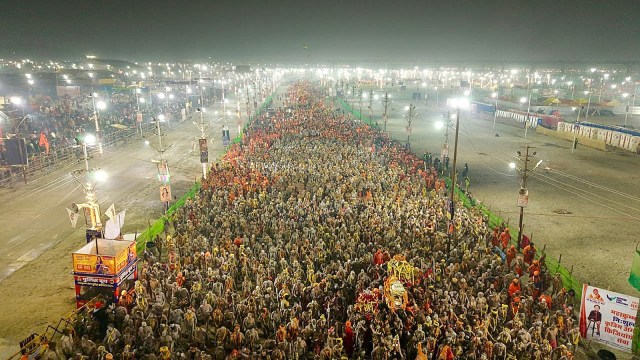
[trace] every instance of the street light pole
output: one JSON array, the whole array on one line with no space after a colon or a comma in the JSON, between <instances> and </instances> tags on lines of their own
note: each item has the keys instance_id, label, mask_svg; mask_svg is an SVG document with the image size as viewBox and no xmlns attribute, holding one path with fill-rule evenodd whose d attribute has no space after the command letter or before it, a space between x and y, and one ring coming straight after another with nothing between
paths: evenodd
<instances>
[{"instance_id":1,"label":"street light pole","mask_svg":"<svg viewBox=\"0 0 640 360\"><path fill-rule=\"evenodd\" d=\"M456 110L456 122L455 137L454 152L451 176L451 182L450 207L450 223L448 231L447 248L447 257L451 256L450 255L451 245L451 241L455 234L454 215L455 217L455 206L454 199L456 183L457 179L456 178L457 173L456 168L457 159L458 139L459 132L460 112L460 107L458 106Z\"/></svg>"},{"instance_id":2,"label":"street light pole","mask_svg":"<svg viewBox=\"0 0 640 360\"><path fill-rule=\"evenodd\" d=\"M404 115L407 120L407 126L406 130L407 134L407 147L411 148L410 147L410 137L412 130L412 124L413 118L419 115L415 112L416 108L413 104L408 104L410 105L406 108L407 112L408 113Z\"/></svg>"},{"instance_id":3,"label":"street light pole","mask_svg":"<svg viewBox=\"0 0 640 360\"><path fill-rule=\"evenodd\" d=\"M536 151L533 151L532 155L529 154L529 150L534 148L527 145L526 148L524 163L524 169L523 173L522 182L519 192L519 196L524 199L518 201L517 206L521 207L520 208L519 219L519 225L517 241L517 250L520 250L521 240L522 239L523 227L524 207L526 207L528 203L528 191L527 186L528 170L529 172L528 165L530 156L536 155ZM519 156L520 154L519 150L518 152ZM538 165L541 163L539 161Z\"/></svg>"},{"instance_id":4,"label":"street light pole","mask_svg":"<svg viewBox=\"0 0 640 360\"><path fill-rule=\"evenodd\" d=\"M369 94L369 120L370 126L372 123L372 107L374 95L373 94L373 89L370 89Z\"/></svg>"},{"instance_id":5,"label":"street light pole","mask_svg":"<svg viewBox=\"0 0 640 360\"><path fill-rule=\"evenodd\" d=\"M530 117L531 97L531 86L529 83L528 90L528 103L526 120L525 125L525 130L524 137L526 140L527 136L527 132L529 125Z\"/></svg>"},{"instance_id":6,"label":"street light pole","mask_svg":"<svg viewBox=\"0 0 640 360\"><path fill-rule=\"evenodd\" d=\"M495 98L494 114L493 123L493 129L495 129L497 113L498 95L497 91L496 93L495 91L493 94L492 92L492 97Z\"/></svg>"},{"instance_id":7,"label":"street light pole","mask_svg":"<svg viewBox=\"0 0 640 360\"><path fill-rule=\"evenodd\" d=\"M630 97L628 93L626 93L622 96L627 98L627 103L625 113L625 118L624 125L625 129L627 127L627 123L629 112L629 108L631 100L631 98L635 96L636 95L631 95Z\"/></svg>"},{"instance_id":8,"label":"street light pole","mask_svg":"<svg viewBox=\"0 0 640 360\"><path fill-rule=\"evenodd\" d=\"M386 91L382 102L384 106L383 120L384 124L384 130L386 133L387 128L388 116L388 107L390 103L390 99L388 93Z\"/></svg>"},{"instance_id":9,"label":"street light pole","mask_svg":"<svg viewBox=\"0 0 640 360\"><path fill-rule=\"evenodd\" d=\"M99 154L103 154L103 152L100 134L100 129L99 125L98 112L96 109L96 103L95 98L97 97L97 93L93 93L91 94L93 107L96 135L94 136L96 136L98 143Z\"/></svg>"},{"instance_id":10,"label":"street light pole","mask_svg":"<svg viewBox=\"0 0 640 360\"><path fill-rule=\"evenodd\" d=\"M87 237L90 231L98 231L102 229L102 225L100 217L100 209L94 189L95 187L90 178L91 174L96 174L96 169L90 169L88 154L87 148L90 134L85 136L82 142L84 161L84 169L72 171L71 174L75 179L83 188L85 193L86 203L75 203L73 207L75 212L77 212L81 209L87 209L91 226L87 231ZM85 181L80 180L76 174L85 173ZM91 140L92 144L95 140L94 138Z\"/></svg>"},{"instance_id":11,"label":"street light pole","mask_svg":"<svg viewBox=\"0 0 640 360\"><path fill-rule=\"evenodd\" d=\"M589 94L588 98L588 102L587 107L585 114L585 121L589 120L588 119L590 107L591 97L592 94L591 89L591 81L589 81L589 85L588 89L585 93L585 95Z\"/></svg>"}]
</instances>

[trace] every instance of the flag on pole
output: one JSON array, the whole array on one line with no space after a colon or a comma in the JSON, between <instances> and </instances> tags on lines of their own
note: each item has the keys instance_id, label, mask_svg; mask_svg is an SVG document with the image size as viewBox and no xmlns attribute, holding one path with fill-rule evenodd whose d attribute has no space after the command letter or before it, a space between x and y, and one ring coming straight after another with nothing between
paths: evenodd
<instances>
[{"instance_id":1,"label":"flag on pole","mask_svg":"<svg viewBox=\"0 0 640 360\"><path fill-rule=\"evenodd\" d=\"M121 229L124 224L125 214L126 209L122 211L115 216L106 222L104 235L105 239L116 239L121 233Z\"/></svg>"},{"instance_id":2,"label":"flag on pole","mask_svg":"<svg viewBox=\"0 0 640 360\"><path fill-rule=\"evenodd\" d=\"M123 227L125 221L125 217L126 209L117 214L116 222L117 222L119 227L122 228L122 225Z\"/></svg>"},{"instance_id":3,"label":"flag on pole","mask_svg":"<svg viewBox=\"0 0 640 360\"><path fill-rule=\"evenodd\" d=\"M79 217L79 214L67 208L66 208L69 218L72 227L75 228Z\"/></svg>"},{"instance_id":4,"label":"flag on pole","mask_svg":"<svg viewBox=\"0 0 640 360\"><path fill-rule=\"evenodd\" d=\"M115 208L114 204L112 203L108 209L106 210L105 214L109 219L113 219L116 215Z\"/></svg>"},{"instance_id":5,"label":"flag on pole","mask_svg":"<svg viewBox=\"0 0 640 360\"><path fill-rule=\"evenodd\" d=\"M45 134L41 131L40 137L39 140L39 146L44 146L45 148L46 154L48 155L50 150L50 146L47 138Z\"/></svg>"}]
</instances>

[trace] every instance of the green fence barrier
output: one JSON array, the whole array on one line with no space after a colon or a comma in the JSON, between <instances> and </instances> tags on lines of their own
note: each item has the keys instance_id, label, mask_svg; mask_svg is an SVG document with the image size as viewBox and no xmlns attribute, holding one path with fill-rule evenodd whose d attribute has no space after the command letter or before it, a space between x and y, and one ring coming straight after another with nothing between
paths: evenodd
<instances>
[{"instance_id":1,"label":"green fence barrier","mask_svg":"<svg viewBox=\"0 0 640 360\"><path fill-rule=\"evenodd\" d=\"M265 100L259 108L255 110L254 115L250 116L249 121L245 125L243 128L241 133L236 136L233 140L234 145L235 144L240 142L242 138L242 134L244 134L255 118L263 112L271 103L273 99L273 95L269 95Z\"/></svg>"},{"instance_id":2,"label":"green fence barrier","mask_svg":"<svg viewBox=\"0 0 640 360\"><path fill-rule=\"evenodd\" d=\"M554 274L560 274L561 279L565 288L574 290L577 299L581 299L582 289L582 283L575 278L566 268L553 259L546 257L545 262L548 270ZM499 226L506 221L493 213L483 204L478 204L474 199L470 198L461 190L459 186L456 186L456 195L466 208L474 208L481 211L488 220L488 225L492 228L496 226ZM445 178L445 181L449 190L451 187L451 178ZM517 235L511 235L511 240L513 244L517 244ZM537 253L538 258L543 254L539 249Z\"/></svg>"},{"instance_id":3,"label":"green fence barrier","mask_svg":"<svg viewBox=\"0 0 640 360\"><path fill-rule=\"evenodd\" d=\"M201 185L198 181L194 186L169 208L165 215L155 221L143 232L136 237L136 249L138 254L142 254L146 247L147 242L154 240L156 236L164 231L165 220L169 219L174 212L185 203L188 198L193 198L200 188ZM273 99L273 95L269 95L255 112L243 129L243 134L248 127L249 127L253 120L267 108ZM242 134L239 134L234 138L233 143L241 142Z\"/></svg>"},{"instance_id":4,"label":"green fence barrier","mask_svg":"<svg viewBox=\"0 0 640 360\"><path fill-rule=\"evenodd\" d=\"M370 119L362 114L358 111L351 107L346 101L341 98L337 97L334 98L340 103L340 104L344 109L352 114L358 119L371 126L375 128L379 128L380 127L371 120L373 119Z\"/></svg>"},{"instance_id":5,"label":"green fence barrier","mask_svg":"<svg viewBox=\"0 0 640 360\"><path fill-rule=\"evenodd\" d=\"M170 216L190 198L194 197L200 188L201 183L196 182L192 188L188 191L169 208L165 215L155 221L143 232L136 237L136 249L138 254L142 254L145 249L147 242L154 240L156 236L164 231L164 226L165 220L170 218Z\"/></svg>"}]
</instances>

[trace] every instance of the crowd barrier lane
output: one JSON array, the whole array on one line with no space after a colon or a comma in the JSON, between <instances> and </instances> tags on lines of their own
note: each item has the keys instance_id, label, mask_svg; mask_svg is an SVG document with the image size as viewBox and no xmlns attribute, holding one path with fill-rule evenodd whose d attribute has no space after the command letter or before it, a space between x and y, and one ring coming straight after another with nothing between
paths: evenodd
<instances>
[{"instance_id":1,"label":"crowd barrier lane","mask_svg":"<svg viewBox=\"0 0 640 360\"><path fill-rule=\"evenodd\" d=\"M377 128L379 128L380 127L371 120L373 119L369 119L361 114L361 113L350 106L345 100L341 98L336 96L335 98L342 107L345 108L345 111L350 113L355 116L358 120L362 121L370 126Z\"/></svg>"},{"instance_id":2,"label":"crowd barrier lane","mask_svg":"<svg viewBox=\"0 0 640 360\"><path fill-rule=\"evenodd\" d=\"M573 289L576 295L576 299L580 301L582 294L582 283L573 276L571 271L570 271L563 266L556 260L545 256L545 260L544 261L548 270L554 275L560 274L561 279L564 287L568 289ZM469 197L458 187L456 187L456 195L459 201L461 201L466 208L474 208L481 211L488 220L488 225L492 228L507 223L500 217L496 215L487 207L483 204L479 204L475 199ZM515 231L511 236L511 243L517 244L517 234ZM446 185L450 190L451 186L451 178L445 178ZM535 257L539 258L545 255L539 248Z\"/></svg>"},{"instance_id":3,"label":"crowd barrier lane","mask_svg":"<svg viewBox=\"0 0 640 360\"><path fill-rule=\"evenodd\" d=\"M93 298L79 308L76 309L72 312L67 317L61 318L55 326L47 325L47 326L42 334L34 333L24 340L20 342L20 350L9 357L8 360L19 359L22 355L22 351L25 350L28 355L33 355L39 352L41 345L59 339L63 334L63 329L69 327L73 328L73 324L77 317L77 315L94 304L99 301L103 301L100 295ZM30 356L29 359L34 358Z\"/></svg>"},{"instance_id":4,"label":"crowd barrier lane","mask_svg":"<svg viewBox=\"0 0 640 360\"><path fill-rule=\"evenodd\" d=\"M158 234L164 232L165 228L165 221L169 221L171 217L179 207L180 208L185 203L188 198L193 198L200 188L201 184L198 180L192 188L171 206L170 206L165 215L151 223L148 228L136 237L136 250L138 254L143 254L146 248L148 242L153 241ZM243 133L251 122L267 108L273 99L273 95L269 95L255 112L253 116L243 129ZM241 134L238 134L234 139L234 143L241 142Z\"/></svg>"},{"instance_id":5,"label":"crowd barrier lane","mask_svg":"<svg viewBox=\"0 0 640 360\"><path fill-rule=\"evenodd\" d=\"M23 180L23 177L26 173L27 181L36 179L49 173L56 170L58 166L79 161L77 147L67 146L68 147L52 148L49 154L42 152L29 155L29 165L25 167L24 172L21 167L14 167L9 175L8 171L0 173L0 186L11 186L16 182ZM141 134L139 128L129 128L127 129L117 130L111 133L104 135L101 140L103 146L115 146L119 144L125 143ZM143 135L154 131L156 125L149 123L141 125ZM88 148L89 153L94 153L96 149Z\"/></svg>"},{"instance_id":6,"label":"crowd barrier lane","mask_svg":"<svg viewBox=\"0 0 640 360\"><path fill-rule=\"evenodd\" d=\"M582 283L575 278L570 271L563 266L558 261L545 256L545 262L548 270L555 275L560 274L561 279L565 288L574 290L577 300L581 300L582 288ZM501 218L490 211L490 209L483 204L479 204L475 199L470 198L456 186L456 193L457 197L463 204L466 208L474 208L481 211L487 218L489 227L498 226L506 222ZM361 114L354 110L340 98L336 97L339 103L358 118L361 119ZM517 234L511 234L511 243L517 244ZM449 190L451 187L451 178L444 178ZM539 258L544 255L540 249L537 249L537 257ZM549 130L542 127L536 127L536 131L542 131L539 129ZM371 125L370 123L365 121L367 124ZM594 140L585 138L587 140Z\"/></svg>"},{"instance_id":7,"label":"crowd barrier lane","mask_svg":"<svg viewBox=\"0 0 640 360\"><path fill-rule=\"evenodd\" d=\"M234 144L238 143L242 140L242 136L255 118L267 109L268 106L272 103L273 99L273 94L268 96L260 107L254 111L254 114L250 116L249 120L244 126L241 133L236 136L233 140Z\"/></svg>"},{"instance_id":8,"label":"crowd barrier lane","mask_svg":"<svg viewBox=\"0 0 640 360\"><path fill-rule=\"evenodd\" d=\"M156 236L164 231L165 221L168 221L178 208L180 208L189 198L193 198L199 190L201 185L200 182L196 182L192 188L188 191L169 208L164 216L155 221L144 231L136 237L136 250L138 254L144 253L147 243L154 240Z\"/></svg>"}]
</instances>

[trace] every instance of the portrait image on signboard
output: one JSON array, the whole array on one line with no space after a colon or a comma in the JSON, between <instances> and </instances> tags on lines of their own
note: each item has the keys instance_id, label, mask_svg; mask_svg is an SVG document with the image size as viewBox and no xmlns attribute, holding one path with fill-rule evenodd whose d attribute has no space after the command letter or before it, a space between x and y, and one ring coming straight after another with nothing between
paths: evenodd
<instances>
[{"instance_id":1,"label":"portrait image on signboard","mask_svg":"<svg viewBox=\"0 0 640 360\"><path fill-rule=\"evenodd\" d=\"M638 310L639 298L584 284L583 286L579 324L580 335L588 340L592 340L623 351L631 352L635 326Z\"/></svg>"},{"instance_id":2,"label":"portrait image on signboard","mask_svg":"<svg viewBox=\"0 0 640 360\"><path fill-rule=\"evenodd\" d=\"M171 196L171 188L169 185L165 185L160 187L160 198L161 202L170 202L172 197Z\"/></svg>"}]
</instances>

